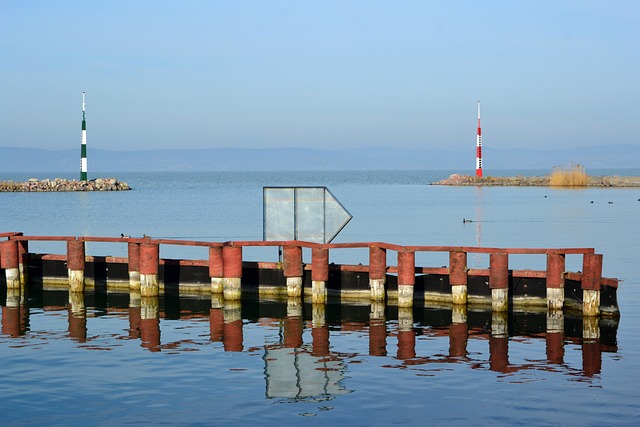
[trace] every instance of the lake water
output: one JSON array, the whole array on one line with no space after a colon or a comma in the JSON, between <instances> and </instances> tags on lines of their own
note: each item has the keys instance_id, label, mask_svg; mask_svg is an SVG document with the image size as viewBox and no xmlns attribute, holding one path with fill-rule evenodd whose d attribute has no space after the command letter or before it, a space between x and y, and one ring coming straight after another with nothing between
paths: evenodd
<instances>
[{"instance_id":1,"label":"lake water","mask_svg":"<svg viewBox=\"0 0 640 427\"><path fill-rule=\"evenodd\" d=\"M619 323L603 322L600 340L581 340L581 318L564 318L565 332L555 343L545 331L545 314L510 313L508 338L490 334L491 313L469 312L466 325L451 325L451 309L420 308L411 313L409 329L397 308L387 308L381 322L371 320L369 306L327 306L325 316L318 316L309 305L297 307L285 303L244 301L241 307L224 307L205 298L160 297L157 322L144 320L145 304L131 304L128 294L87 293L81 315L69 309L67 292L32 291L22 307L7 307L5 290L0 297L2 312L0 405L3 425L165 424L169 425L254 424L324 425L341 421L353 425L422 424L511 425L637 425L640 421L640 400L635 389L640 377L640 263L640 189L573 189L432 186L428 184L449 175L448 171L319 172L121 173L108 175L130 183L134 191L114 193L0 193L0 231L21 231L28 235L142 236L217 241L262 239L262 190L264 186L326 186L354 217L333 242L383 241L405 245L459 245L497 247L593 247L604 256L603 275L622 279L618 294L621 316ZM162 247L161 257L207 259L201 248ZM544 269L544 256L510 256L509 267ZM332 251L331 262L368 263L367 251ZM126 246L91 243L86 246L89 255L126 255ZM65 245L31 242L30 252L65 253ZM245 259L277 260L277 251L271 248L245 252ZM0 179L74 178L76 174L4 175ZM447 265L448 257L432 254L416 258L419 265ZM640 174L640 170L588 171L592 174ZM469 267L487 267L487 258L470 256ZM581 270L580 260L567 257L567 270ZM225 321L236 315L236 323Z\"/></svg>"}]
</instances>

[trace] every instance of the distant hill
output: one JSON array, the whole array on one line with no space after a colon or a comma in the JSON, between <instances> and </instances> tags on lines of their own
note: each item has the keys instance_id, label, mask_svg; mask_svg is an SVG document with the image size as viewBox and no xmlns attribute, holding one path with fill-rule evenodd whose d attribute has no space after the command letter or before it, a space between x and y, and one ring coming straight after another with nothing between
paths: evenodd
<instances>
[{"instance_id":1,"label":"distant hill","mask_svg":"<svg viewBox=\"0 0 640 427\"><path fill-rule=\"evenodd\" d=\"M238 148L227 148L125 151L112 151L89 148L88 153L90 172L171 171L318 170L466 170L472 172L475 166L475 151L404 149L384 147L369 147L365 148L342 150L326 150L303 148L248 149ZM488 174L493 169L550 169L554 166L563 166L572 162L581 164L587 168L640 168L640 146L629 145L586 147L568 150L552 150L542 151L518 149L500 150L484 148L484 169ZM32 148L0 147L0 173L15 172L76 172L80 166L80 149L56 151Z\"/></svg>"}]
</instances>

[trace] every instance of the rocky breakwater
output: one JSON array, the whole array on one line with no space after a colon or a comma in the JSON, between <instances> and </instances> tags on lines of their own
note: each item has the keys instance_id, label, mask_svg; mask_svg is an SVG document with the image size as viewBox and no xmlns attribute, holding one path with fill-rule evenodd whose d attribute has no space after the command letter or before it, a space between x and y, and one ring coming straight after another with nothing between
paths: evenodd
<instances>
[{"instance_id":1,"label":"rocky breakwater","mask_svg":"<svg viewBox=\"0 0 640 427\"><path fill-rule=\"evenodd\" d=\"M25 182L0 181L0 192L61 192L84 191L126 191L132 188L125 182L121 182L114 178L98 178L86 181L71 180L56 178L52 180L48 179L39 180L34 177Z\"/></svg>"}]
</instances>

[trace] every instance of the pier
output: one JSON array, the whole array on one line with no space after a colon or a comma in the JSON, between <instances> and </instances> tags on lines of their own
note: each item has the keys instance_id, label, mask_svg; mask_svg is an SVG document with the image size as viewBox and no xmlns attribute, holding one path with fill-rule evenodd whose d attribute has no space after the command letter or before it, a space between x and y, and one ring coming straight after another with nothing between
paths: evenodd
<instances>
[{"instance_id":1,"label":"pier","mask_svg":"<svg viewBox=\"0 0 640 427\"><path fill-rule=\"evenodd\" d=\"M156 297L163 293L220 295L225 302L240 301L244 295L252 294L267 297L297 299L319 305L334 301L345 302L383 303L401 308L411 308L417 305L446 305L476 307L498 313L516 310L562 310L580 313L584 316L618 317L617 291L618 279L602 277L603 256L591 248L497 248L454 246L407 246L378 242L320 244L298 241L236 241L224 242L122 237L26 236L18 232L0 233L0 284L12 289L28 286L40 286L44 288L68 288L70 294L80 293L87 289L104 289L136 292L142 297ZM546 270L518 270L509 268L510 255L542 255L546 257ZM202 259L166 259L160 257L160 248L166 245L188 246L202 248ZM264 247L283 248L282 261L243 261L243 248ZM85 253L88 242L127 244L127 258ZM330 253L348 249L368 250L368 258L357 264L335 264L330 262ZM37 241L66 243L66 254L38 254L29 252L29 243ZM449 266L416 266L416 253L448 253ZM489 256L489 265L484 268L468 268L468 254L484 254ZM574 272L566 271L566 256L582 257L582 270ZM303 250L312 254L310 262L303 262Z\"/></svg>"}]
</instances>

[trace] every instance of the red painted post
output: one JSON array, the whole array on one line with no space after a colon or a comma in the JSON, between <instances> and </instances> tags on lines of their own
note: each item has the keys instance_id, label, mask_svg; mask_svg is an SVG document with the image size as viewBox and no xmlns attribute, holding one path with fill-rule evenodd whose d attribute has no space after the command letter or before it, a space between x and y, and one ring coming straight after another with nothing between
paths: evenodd
<instances>
[{"instance_id":1,"label":"red painted post","mask_svg":"<svg viewBox=\"0 0 640 427\"><path fill-rule=\"evenodd\" d=\"M603 258L601 254L594 254L588 253L583 255L583 268L581 284L583 292L583 315L588 316L595 316L599 315L601 278L602 274L602 264Z\"/></svg>"},{"instance_id":2,"label":"red painted post","mask_svg":"<svg viewBox=\"0 0 640 427\"><path fill-rule=\"evenodd\" d=\"M284 246L283 262L284 266L283 270L286 282L288 297L300 297L302 293L303 266L302 261L302 248L298 246L291 246Z\"/></svg>"},{"instance_id":3,"label":"red painted post","mask_svg":"<svg viewBox=\"0 0 640 427\"><path fill-rule=\"evenodd\" d=\"M453 251L449 253L450 264L449 271L449 281L451 286L452 298L452 304L466 304L468 292L467 289L468 280L467 259L467 253L460 251Z\"/></svg>"},{"instance_id":4,"label":"red painted post","mask_svg":"<svg viewBox=\"0 0 640 427\"><path fill-rule=\"evenodd\" d=\"M369 278L377 280L386 280L386 261L387 255L385 249L373 246L369 248L369 256L370 260L369 269Z\"/></svg>"},{"instance_id":5,"label":"red painted post","mask_svg":"<svg viewBox=\"0 0 640 427\"><path fill-rule=\"evenodd\" d=\"M398 285L404 285L413 286L415 283L415 252L411 251L399 251L398 254Z\"/></svg>"},{"instance_id":6,"label":"red painted post","mask_svg":"<svg viewBox=\"0 0 640 427\"><path fill-rule=\"evenodd\" d=\"M508 311L508 285L509 281L508 258L508 254L504 253L490 253L490 271L489 286L492 291L492 310L500 312L501 311Z\"/></svg>"},{"instance_id":7,"label":"red painted post","mask_svg":"<svg viewBox=\"0 0 640 427\"><path fill-rule=\"evenodd\" d=\"M372 301L385 301L385 289L387 262L387 258L386 249L374 246L369 247L369 283L371 298Z\"/></svg>"},{"instance_id":8,"label":"red painted post","mask_svg":"<svg viewBox=\"0 0 640 427\"><path fill-rule=\"evenodd\" d=\"M223 269L223 293L225 300L234 301L241 300L241 288L242 266L242 246L237 246L227 245L222 247Z\"/></svg>"},{"instance_id":9,"label":"red painted post","mask_svg":"<svg viewBox=\"0 0 640 427\"><path fill-rule=\"evenodd\" d=\"M283 264L284 276L287 278L302 277L303 272L302 257L302 248L298 246L285 246L283 256Z\"/></svg>"},{"instance_id":10,"label":"red painted post","mask_svg":"<svg viewBox=\"0 0 640 427\"><path fill-rule=\"evenodd\" d=\"M141 287L140 285L141 296L151 297L155 297L159 295L159 284L158 280L159 262L159 243L145 242L140 244L140 277Z\"/></svg>"},{"instance_id":11,"label":"red painted post","mask_svg":"<svg viewBox=\"0 0 640 427\"><path fill-rule=\"evenodd\" d=\"M564 254L556 253L549 253L547 257L546 284L547 290L547 305L549 309L562 309L564 304L564 276L566 260Z\"/></svg>"},{"instance_id":12,"label":"red painted post","mask_svg":"<svg viewBox=\"0 0 640 427\"><path fill-rule=\"evenodd\" d=\"M133 242L128 242L128 268L130 284L130 289L140 289L140 244Z\"/></svg>"},{"instance_id":13,"label":"red painted post","mask_svg":"<svg viewBox=\"0 0 640 427\"><path fill-rule=\"evenodd\" d=\"M67 241L67 262L69 282L69 290L72 292L83 292L84 288L85 253L85 245L84 241L75 240Z\"/></svg>"},{"instance_id":14,"label":"red painted post","mask_svg":"<svg viewBox=\"0 0 640 427\"><path fill-rule=\"evenodd\" d=\"M18 243L19 260L19 264L20 280L22 284L26 284L28 280L28 271L29 259L28 240L19 240ZM22 235L22 233L19 234Z\"/></svg>"},{"instance_id":15,"label":"red painted post","mask_svg":"<svg viewBox=\"0 0 640 427\"><path fill-rule=\"evenodd\" d=\"M325 248L312 248L312 303L325 303L326 299L326 284L329 279L329 249Z\"/></svg>"},{"instance_id":16,"label":"red painted post","mask_svg":"<svg viewBox=\"0 0 640 427\"><path fill-rule=\"evenodd\" d=\"M0 267L5 269L7 288L15 289L20 287L19 260L19 251L17 241L13 240L9 240L0 242Z\"/></svg>"},{"instance_id":17,"label":"red painted post","mask_svg":"<svg viewBox=\"0 0 640 427\"><path fill-rule=\"evenodd\" d=\"M157 275L159 270L159 245L156 243L142 243L140 246L140 273L146 275Z\"/></svg>"},{"instance_id":18,"label":"red painted post","mask_svg":"<svg viewBox=\"0 0 640 427\"><path fill-rule=\"evenodd\" d=\"M209 246L209 275L211 279L211 289L212 293L218 294L223 293L223 281L224 273L223 264L222 247L218 246Z\"/></svg>"},{"instance_id":19,"label":"red painted post","mask_svg":"<svg viewBox=\"0 0 640 427\"><path fill-rule=\"evenodd\" d=\"M312 248L312 281L318 281L327 282L329 279L329 249L323 248Z\"/></svg>"},{"instance_id":20,"label":"red painted post","mask_svg":"<svg viewBox=\"0 0 640 427\"><path fill-rule=\"evenodd\" d=\"M413 303L413 296L415 281L415 251L398 251L398 307L412 307Z\"/></svg>"}]
</instances>

